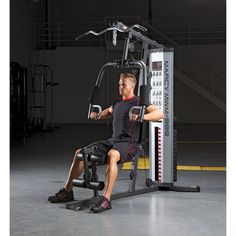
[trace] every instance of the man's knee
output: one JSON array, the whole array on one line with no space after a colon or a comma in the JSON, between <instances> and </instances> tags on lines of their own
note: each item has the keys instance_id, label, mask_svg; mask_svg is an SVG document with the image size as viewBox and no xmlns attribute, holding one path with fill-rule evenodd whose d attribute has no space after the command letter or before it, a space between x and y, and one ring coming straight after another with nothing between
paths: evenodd
<instances>
[{"instance_id":1,"label":"man's knee","mask_svg":"<svg viewBox=\"0 0 236 236\"><path fill-rule=\"evenodd\" d=\"M82 161L82 157L80 153L81 152L81 148L79 149L77 149L74 156L74 161Z\"/></svg>"},{"instance_id":2,"label":"man's knee","mask_svg":"<svg viewBox=\"0 0 236 236\"><path fill-rule=\"evenodd\" d=\"M80 153L81 149L82 148L80 148L76 150L75 155L78 155Z\"/></svg>"},{"instance_id":3,"label":"man's knee","mask_svg":"<svg viewBox=\"0 0 236 236\"><path fill-rule=\"evenodd\" d=\"M108 155L108 163L114 162L118 162L120 159L120 154L117 150L113 149L111 149L108 153L107 157Z\"/></svg>"}]
</instances>

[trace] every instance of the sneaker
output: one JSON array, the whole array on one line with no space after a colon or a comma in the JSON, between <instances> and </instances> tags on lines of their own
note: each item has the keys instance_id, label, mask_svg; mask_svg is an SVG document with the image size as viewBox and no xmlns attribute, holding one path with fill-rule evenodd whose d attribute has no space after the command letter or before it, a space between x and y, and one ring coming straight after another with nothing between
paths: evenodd
<instances>
[{"instance_id":1,"label":"sneaker","mask_svg":"<svg viewBox=\"0 0 236 236\"><path fill-rule=\"evenodd\" d=\"M94 213L98 213L108 210L112 208L111 204L111 200L110 202L106 197L102 196L100 201L93 206L92 206L90 210Z\"/></svg>"},{"instance_id":2,"label":"sneaker","mask_svg":"<svg viewBox=\"0 0 236 236\"><path fill-rule=\"evenodd\" d=\"M48 201L50 201L52 203L62 203L67 202L74 201L74 196L73 191L67 192L68 191L64 188L63 188L58 191L60 192L57 192L54 196L50 196L48 197Z\"/></svg>"}]
</instances>

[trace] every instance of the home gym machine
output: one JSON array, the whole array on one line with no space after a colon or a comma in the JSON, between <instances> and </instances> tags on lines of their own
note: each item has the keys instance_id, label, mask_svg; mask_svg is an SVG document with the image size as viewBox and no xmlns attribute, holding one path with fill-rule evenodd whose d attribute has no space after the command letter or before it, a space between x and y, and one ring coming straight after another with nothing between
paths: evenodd
<instances>
[{"instance_id":1,"label":"home gym machine","mask_svg":"<svg viewBox=\"0 0 236 236\"><path fill-rule=\"evenodd\" d=\"M174 148L173 108L173 73L174 69L173 64L173 48L167 48L139 32L135 28L142 31L147 31L147 29L137 24L129 27L120 22L114 22L112 26L100 32L89 31L84 34L77 37L77 40L87 35L92 34L98 36L108 31L112 31L114 47L117 43L117 32L124 33L125 35L122 58L118 60L106 63L100 70L89 100L88 118L90 118L90 113L96 109L100 112L103 108L95 103L101 88L101 84L105 70L110 67L118 69L139 69L138 94L140 97L140 105L131 108L129 114L131 116L135 109L139 111L140 131L144 129L143 119L145 108L150 102L164 111L165 117L163 120L156 122L149 122L149 159L150 165L149 178L146 179L146 188L142 189L135 189L137 172L138 158L144 154L142 138L144 132L140 132L139 146L139 151L133 157L130 174L130 182L128 191L120 193L113 194L111 200L161 190L165 190L189 192L200 192L200 186L175 186L173 182L177 181L176 168L176 160ZM84 175L82 179L73 179L73 186L87 188L94 190L94 196L90 199L72 202L66 204L66 208L76 210L87 208L96 203L99 199L99 191L103 190L105 183L99 180L96 171L97 164L106 164L106 155L94 155L95 147L90 148L84 147L78 157L84 161ZM141 45L142 55L141 60L130 59L128 56L129 51L133 46L132 40L140 41Z\"/></svg>"}]
</instances>

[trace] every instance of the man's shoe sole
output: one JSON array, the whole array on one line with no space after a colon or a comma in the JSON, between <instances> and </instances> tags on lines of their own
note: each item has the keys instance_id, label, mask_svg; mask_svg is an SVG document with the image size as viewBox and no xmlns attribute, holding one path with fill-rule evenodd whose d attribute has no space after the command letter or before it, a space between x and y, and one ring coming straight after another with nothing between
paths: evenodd
<instances>
[{"instance_id":1,"label":"man's shoe sole","mask_svg":"<svg viewBox=\"0 0 236 236\"><path fill-rule=\"evenodd\" d=\"M106 211L110 209L112 209L112 207L109 207L109 208L97 210L95 208L94 210L92 209L90 210L94 213L100 213Z\"/></svg>"},{"instance_id":2,"label":"man's shoe sole","mask_svg":"<svg viewBox=\"0 0 236 236\"><path fill-rule=\"evenodd\" d=\"M75 201L74 199L69 199L71 200L63 200L57 201L53 201L47 200L51 203L63 203Z\"/></svg>"}]
</instances>

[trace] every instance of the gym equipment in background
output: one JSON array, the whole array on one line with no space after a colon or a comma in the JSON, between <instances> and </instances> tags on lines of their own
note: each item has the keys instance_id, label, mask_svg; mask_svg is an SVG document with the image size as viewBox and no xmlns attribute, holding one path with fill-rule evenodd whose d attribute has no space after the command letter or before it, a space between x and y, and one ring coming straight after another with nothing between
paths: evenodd
<instances>
[{"instance_id":1,"label":"gym equipment in background","mask_svg":"<svg viewBox=\"0 0 236 236\"><path fill-rule=\"evenodd\" d=\"M33 65L32 72L32 78L30 86L29 105L30 112L29 113L29 128L31 132L38 131L51 131L55 128L53 118L53 107L54 91L54 87L58 85L58 83L54 82L54 76L52 68L48 65L42 64Z\"/></svg>"},{"instance_id":2,"label":"gym equipment in background","mask_svg":"<svg viewBox=\"0 0 236 236\"><path fill-rule=\"evenodd\" d=\"M27 78L27 68L23 67L21 67L19 63L15 62L11 62L10 65L10 138L11 142L24 141L26 136L27 136L28 130L28 106L27 85L28 87Z\"/></svg>"}]
</instances>

